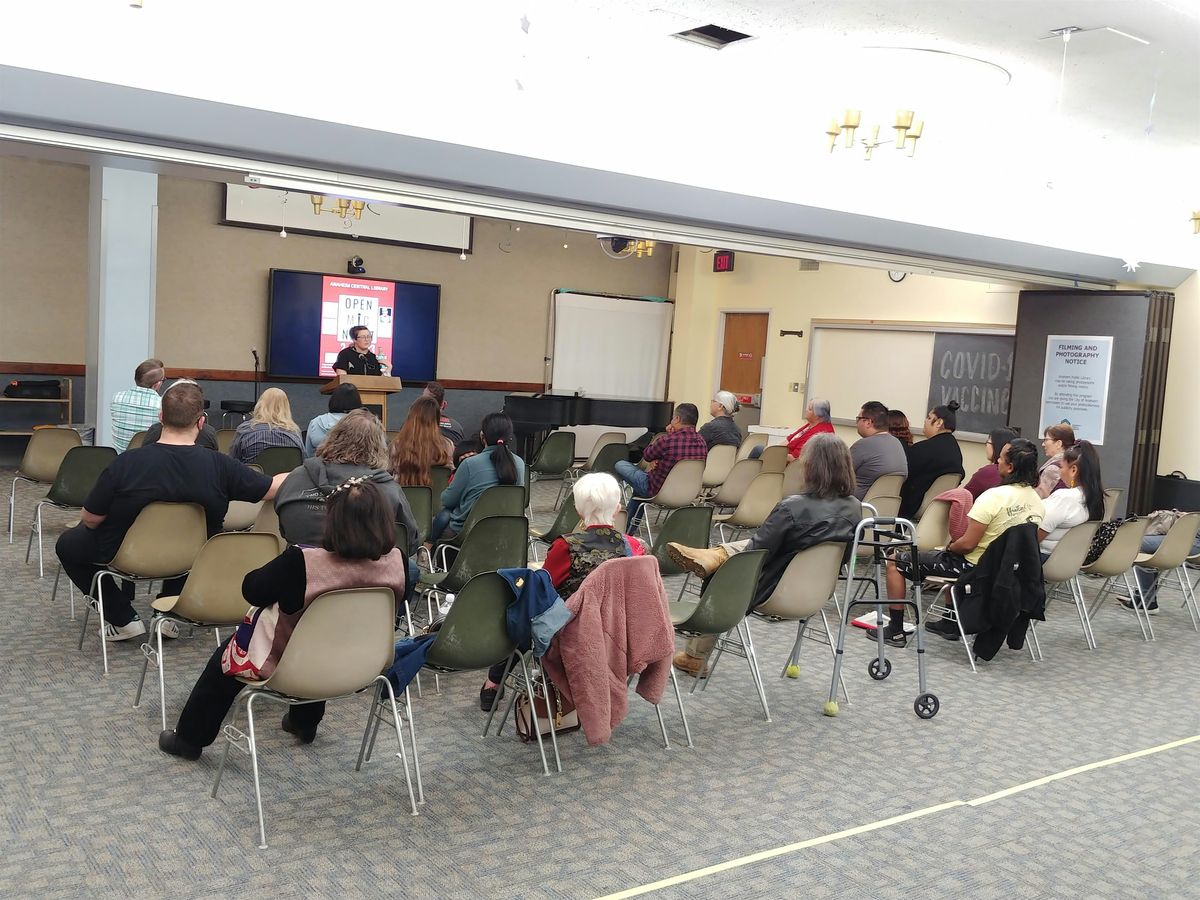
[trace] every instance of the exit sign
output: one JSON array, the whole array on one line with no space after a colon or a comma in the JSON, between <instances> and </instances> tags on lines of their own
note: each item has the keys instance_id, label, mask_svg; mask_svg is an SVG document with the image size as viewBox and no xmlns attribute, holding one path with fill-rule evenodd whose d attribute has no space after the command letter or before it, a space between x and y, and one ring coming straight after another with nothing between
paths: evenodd
<instances>
[{"instance_id":1,"label":"exit sign","mask_svg":"<svg viewBox=\"0 0 1200 900\"><path fill-rule=\"evenodd\" d=\"M726 250L719 250L714 252L713 261L713 272L730 272L734 271L734 252Z\"/></svg>"}]
</instances>

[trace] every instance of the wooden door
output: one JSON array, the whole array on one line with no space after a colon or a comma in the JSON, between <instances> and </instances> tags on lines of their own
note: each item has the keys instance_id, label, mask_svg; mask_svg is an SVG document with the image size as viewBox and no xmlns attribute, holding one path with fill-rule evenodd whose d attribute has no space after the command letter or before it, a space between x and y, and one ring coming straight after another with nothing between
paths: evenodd
<instances>
[{"instance_id":1,"label":"wooden door","mask_svg":"<svg viewBox=\"0 0 1200 900\"><path fill-rule=\"evenodd\" d=\"M738 394L754 394L759 392L762 384L762 368L767 340L768 313L726 313L725 319L720 388Z\"/></svg>"}]
</instances>

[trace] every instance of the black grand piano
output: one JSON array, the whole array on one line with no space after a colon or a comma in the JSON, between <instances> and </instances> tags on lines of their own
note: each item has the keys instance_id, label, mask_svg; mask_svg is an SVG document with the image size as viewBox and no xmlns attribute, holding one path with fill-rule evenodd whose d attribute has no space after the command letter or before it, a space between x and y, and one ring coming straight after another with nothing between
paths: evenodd
<instances>
[{"instance_id":1,"label":"black grand piano","mask_svg":"<svg viewBox=\"0 0 1200 900\"><path fill-rule=\"evenodd\" d=\"M669 401L634 400L574 393L552 392L510 394L505 396L504 411L513 422L515 434L525 445L525 459L530 459L546 433L554 428L578 425L600 425L629 428L644 427L653 433L662 430L671 419L674 405Z\"/></svg>"}]
</instances>

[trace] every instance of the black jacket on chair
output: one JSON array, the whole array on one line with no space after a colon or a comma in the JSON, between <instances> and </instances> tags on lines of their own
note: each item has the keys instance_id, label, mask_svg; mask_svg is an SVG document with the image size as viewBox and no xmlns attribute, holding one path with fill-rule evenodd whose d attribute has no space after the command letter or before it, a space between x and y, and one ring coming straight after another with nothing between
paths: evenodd
<instances>
[{"instance_id":1,"label":"black jacket on chair","mask_svg":"<svg viewBox=\"0 0 1200 900\"><path fill-rule=\"evenodd\" d=\"M1036 523L1012 526L990 544L977 565L960 577L953 588L955 603L966 633L977 633L973 652L978 657L989 661L1007 637L1010 648L1022 649L1029 620L1045 621L1045 594Z\"/></svg>"}]
</instances>

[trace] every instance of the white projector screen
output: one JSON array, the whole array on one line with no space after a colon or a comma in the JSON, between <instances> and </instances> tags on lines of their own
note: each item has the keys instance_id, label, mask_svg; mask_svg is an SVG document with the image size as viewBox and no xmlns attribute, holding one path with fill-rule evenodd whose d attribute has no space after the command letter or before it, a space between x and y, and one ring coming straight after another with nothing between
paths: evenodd
<instances>
[{"instance_id":1,"label":"white projector screen","mask_svg":"<svg viewBox=\"0 0 1200 900\"><path fill-rule=\"evenodd\" d=\"M673 312L673 302L611 297L557 291L554 296L553 346L551 389L558 392L582 392L589 395L644 400L664 400Z\"/></svg>"}]
</instances>

